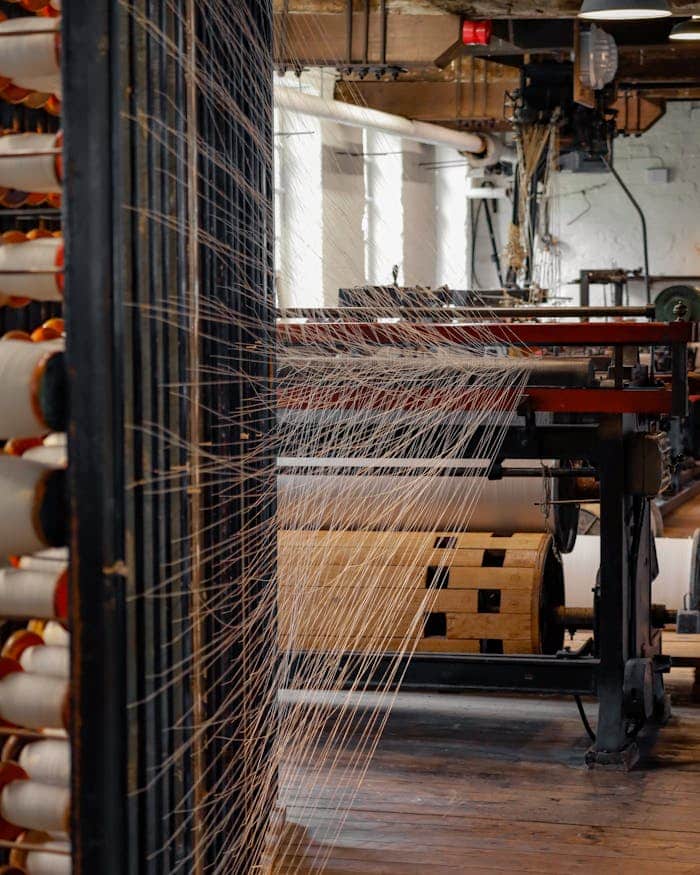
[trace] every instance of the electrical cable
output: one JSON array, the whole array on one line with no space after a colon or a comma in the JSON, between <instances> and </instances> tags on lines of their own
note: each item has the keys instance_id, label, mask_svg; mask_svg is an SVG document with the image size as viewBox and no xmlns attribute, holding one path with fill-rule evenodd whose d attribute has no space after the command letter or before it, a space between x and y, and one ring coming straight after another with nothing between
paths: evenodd
<instances>
[{"instance_id":1,"label":"electrical cable","mask_svg":"<svg viewBox=\"0 0 700 875\"><path fill-rule=\"evenodd\" d=\"M585 730L592 742L596 742L596 734L592 728L585 712L581 698L579 695L575 694L574 697L582 723Z\"/></svg>"}]
</instances>

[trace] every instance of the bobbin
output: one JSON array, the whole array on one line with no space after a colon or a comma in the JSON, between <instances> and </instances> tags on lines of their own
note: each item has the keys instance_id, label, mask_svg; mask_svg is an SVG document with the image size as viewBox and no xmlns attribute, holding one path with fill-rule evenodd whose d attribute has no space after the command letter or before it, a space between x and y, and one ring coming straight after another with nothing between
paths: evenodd
<instances>
[{"instance_id":1,"label":"bobbin","mask_svg":"<svg viewBox=\"0 0 700 875\"><path fill-rule=\"evenodd\" d=\"M8 725L36 729L67 729L69 716L69 684L63 679L35 674L26 673L17 661L6 657L0 657L0 719Z\"/></svg>"},{"instance_id":2,"label":"bobbin","mask_svg":"<svg viewBox=\"0 0 700 875\"><path fill-rule=\"evenodd\" d=\"M0 615L7 617L23 617L45 619L57 619L64 623L68 621L68 577L67 570L50 571L8 568L0 570Z\"/></svg>"},{"instance_id":3,"label":"bobbin","mask_svg":"<svg viewBox=\"0 0 700 875\"><path fill-rule=\"evenodd\" d=\"M32 133L8 134L0 137L0 186L7 189L30 193L53 194L60 194L62 190L62 171L61 150L62 138L60 132L56 134Z\"/></svg>"},{"instance_id":4,"label":"bobbin","mask_svg":"<svg viewBox=\"0 0 700 875\"><path fill-rule=\"evenodd\" d=\"M19 871L24 875L72 875L72 862L69 842L53 838L48 833L31 830L21 834L18 838L9 855L9 862L11 866L19 867Z\"/></svg>"},{"instance_id":5,"label":"bobbin","mask_svg":"<svg viewBox=\"0 0 700 875\"><path fill-rule=\"evenodd\" d=\"M0 294L14 297L40 301L61 301L63 297L63 287L64 243L61 238L49 236L15 242L0 242Z\"/></svg>"},{"instance_id":6,"label":"bobbin","mask_svg":"<svg viewBox=\"0 0 700 875\"><path fill-rule=\"evenodd\" d=\"M51 833L64 833L69 831L70 803L70 789L32 781L24 770L17 763L3 762L0 766L0 837L6 840L16 839L22 832L28 829Z\"/></svg>"},{"instance_id":7,"label":"bobbin","mask_svg":"<svg viewBox=\"0 0 700 875\"><path fill-rule=\"evenodd\" d=\"M14 435L25 437L44 435L48 431L61 431L65 428L67 392L64 352L48 349L42 343L27 343L20 340L2 339L0 343L0 439L6 439Z\"/></svg>"},{"instance_id":8,"label":"bobbin","mask_svg":"<svg viewBox=\"0 0 700 875\"><path fill-rule=\"evenodd\" d=\"M0 22L0 76L9 79L20 88L59 95L61 91L60 48L60 18L46 17L36 17L32 19L22 18L8 19Z\"/></svg>"},{"instance_id":9,"label":"bobbin","mask_svg":"<svg viewBox=\"0 0 700 875\"><path fill-rule=\"evenodd\" d=\"M12 556L35 553L49 546L65 546L67 538L66 499L66 474L64 469L48 469L44 464L0 454L0 535L0 556Z\"/></svg>"}]
</instances>

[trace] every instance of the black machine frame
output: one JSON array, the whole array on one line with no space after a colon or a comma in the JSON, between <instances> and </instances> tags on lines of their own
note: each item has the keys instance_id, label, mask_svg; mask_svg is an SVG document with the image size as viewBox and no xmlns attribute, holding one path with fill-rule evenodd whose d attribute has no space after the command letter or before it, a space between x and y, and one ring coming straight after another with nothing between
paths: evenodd
<instances>
[{"instance_id":1,"label":"black machine frame","mask_svg":"<svg viewBox=\"0 0 700 875\"><path fill-rule=\"evenodd\" d=\"M505 459L563 458L594 470L599 486L600 514L600 571L595 586L595 627L593 640L579 652L563 650L553 655L522 656L417 653L403 658L399 673L395 673L396 657L376 655L370 675L360 654L347 653L342 661L344 682L363 689L382 688L388 676L401 677L401 689L450 690L498 690L552 694L595 695L599 701L598 724L594 742L584 757L588 765L633 767L640 754L635 737L644 725L665 723L670 713L662 679L672 663L662 652L658 614L652 610L652 584L658 570L651 528L650 500L631 475L631 444L638 436L658 431L661 415L614 412L578 415L573 412L541 418L529 411L524 400L521 422L509 428L496 458L490 459L493 473ZM694 336L693 325L677 326L685 338L670 343L672 368L668 397L670 417L687 416L688 402L686 341ZM364 336L388 342L379 327L338 323L313 326L309 336L333 342L362 327ZM624 388L624 348L631 343L622 322L618 341L613 343L613 382L616 389ZM418 457L440 453L440 433L436 428L432 448L423 434ZM285 340L304 343L304 329L288 333ZM295 456L292 428L283 453ZM459 338L460 326L441 330L444 335ZM551 325L553 346L557 346L557 325ZM596 331L595 325L585 328L588 337ZM572 345L564 325L565 344ZM512 325L514 337L522 326ZM294 654L293 659L305 658L305 654Z\"/></svg>"},{"instance_id":2,"label":"black machine frame","mask_svg":"<svg viewBox=\"0 0 700 875\"><path fill-rule=\"evenodd\" d=\"M250 497L231 495L225 507L214 483L195 483L200 442L227 461L238 430L230 415L243 406L249 385L267 375L267 360L247 352L253 340L267 350L273 325L271 153L261 145L272 140L272 8L268 0L241 0L230 19L246 25L241 41L256 31L270 55L252 70L248 54L223 41L203 2L75 0L64 4L62 30L67 357L70 380L69 466L72 669L71 737L73 753L71 824L74 872L107 875L167 875L174 872L249 872L251 860L226 856L242 826L243 797L211 793L223 769L230 769L237 724L229 685L246 653L234 646L200 671L196 658L197 636L214 636L228 618L196 613L197 594L220 591L224 555L235 557L254 506L258 531L272 530L274 492L264 480L271 459L259 456ZM231 100L241 114L222 115L202 84L211 78L222 89L221 70L230 71ZM234 366L241 379L211 380L225 350L241 350ZM228 704L229 732L196 730ZM197 811L205 804L208 817L228 826L217 837L205 834ZM269 413L249 415L250 431L262 436L272 427ZM274 548L259 569L261 590L274 572ZM235 261L200 243L207 238L243 255ZM246 112L269 128L254 142L246 123ZM178 572L172 597L148 598ZM259 230L259 249L250 252L250 226ZM239 320L215 318L217 306L239 315ZM168 489L158 488L158 477L168 476ZM233 557L226 570L235 587ZM183 665L190 668L175 678L172 668ZM236 220L245 211L251 225Z\"/></svg>"}]
</instances>

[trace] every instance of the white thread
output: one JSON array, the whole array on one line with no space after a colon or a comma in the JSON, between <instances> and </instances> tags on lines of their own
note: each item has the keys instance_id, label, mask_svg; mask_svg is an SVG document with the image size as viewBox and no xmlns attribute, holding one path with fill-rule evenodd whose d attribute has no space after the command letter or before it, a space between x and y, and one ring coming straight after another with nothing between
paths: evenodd
<instances>
[{"instance_id":1,"label":"white thread","mask_svg":"<svg viewBox=\"0 0 700 875\"><path fill-rule=\"evenodd\" d=\"M60 274L55 271L64 245L62 238L50 237L43 237L34 240L12 243L0 243L0 292L9 296L24 297L39 301L61 301L63 297L59 287ZM33 273L24 271L48 271L45 273ZM17 273L6 273L6 271L17 271Z\"/></svg>"},{"instance_id":2,"label":"white thread","mask_svg":"<svg viewBox=\"0 0 700 875\"><path fill-rule=\"evenodd\" d=\"M61 181L57 178L56 163L57 134L24 133L0 136L0 187L31 193L60 193L62 189ZM5 157L14 155L17 157Z\"/></svg>"},{"instance_id":3,"label":"white thread","mask_svg":"<svg viewBox=\"0 0 700 875\"><path fill-rule=\"evenodd\" d=\"M0 574L0 615L8 617L24 617L42 619L49 619L55 617L55 594L60 572L17 569L1 569Z\"/></svg>"},{"instance_id":4,"label":"white thread","mask_svg":"<svg viewBox=\"0 0 700 875\"><path fill-rule=\"evenodd\" d=\"M68 788L58 787L29 780L15 780L5 786L0 797L0 815L12 824L25 828L52 832L65 830L70 803L70 792Z\"/></svg>"},{"instance_id":5,"label":"white thread","mask_svg":"<svg viewBox=\"0 0 700 875\"><path fill-rule=\"evenodd\" d=\"M0 717L18 726L34 729L64 727L64 705L69 686L64 680L19 671L8 674L0 682Z\"/></svg>"},{"instance_id":6,"label":"white thread","mask_svg":"<svg viewBox=\"0 0 700 875\"><path fill-rule=\"evenodd\" d=\"M69 648L65 646L44 644L26 648L22 653L19 661L25 672L51 677L68 679L70 675L70 659Z\"/></svg>"},{"instance_id":7,"label":"white thread","mask_svg":"<svg viewBox=\"0 0 700 875\"><path fill-rule=\"evenodd\" d=\"M32 780L40 783L66 787L70 785L71 765L71 759L70 742L59 739L48 739L29 743L22 748L18 759L18 763Z\"/></svg>"}]
</instances>

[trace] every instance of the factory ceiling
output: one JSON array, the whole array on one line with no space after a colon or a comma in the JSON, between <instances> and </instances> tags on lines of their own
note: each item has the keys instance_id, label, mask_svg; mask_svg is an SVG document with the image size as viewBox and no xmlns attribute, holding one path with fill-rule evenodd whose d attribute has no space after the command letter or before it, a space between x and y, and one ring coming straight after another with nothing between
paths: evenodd
<instances>
[{"instance_id":1,"label":"factory ceiling","mask_svg":"<svg viewBox=\"0 0 700 875\"><path fill-rule=\"evenodd\" d=\"M581 0L410 0L275 0L277 69L302 70L316 65L337 68L336 98L419 119L467 129L507 129L512 121L507 109L509 96L520 87L523 76L534 67L551 70L553 81L564 67L574 64L575 100L591 106L596 97L578 86L578 68L581 62L581 26L576 16ZM636 134L651 127L664 113L668 100L700 99L700 42L670 42L671 27L690 15L700 13L700 4L670 0L673 17L656 21L606 22L600 24L616 41L620 60L614 80L607 88L606 102L616 116L617 130ZM493 19L493 35L486 45L464 45L462 23L471 19Z\"/></svg>"}]
</instances>

